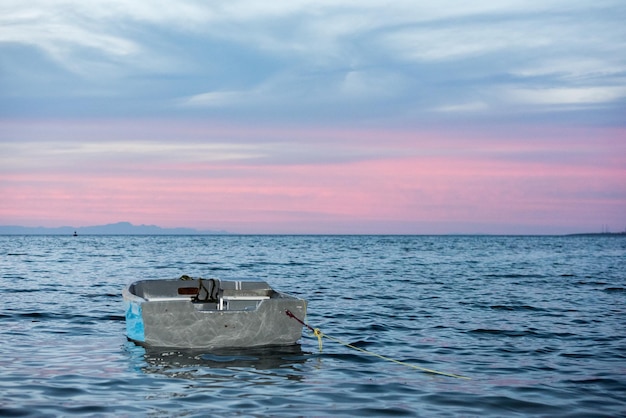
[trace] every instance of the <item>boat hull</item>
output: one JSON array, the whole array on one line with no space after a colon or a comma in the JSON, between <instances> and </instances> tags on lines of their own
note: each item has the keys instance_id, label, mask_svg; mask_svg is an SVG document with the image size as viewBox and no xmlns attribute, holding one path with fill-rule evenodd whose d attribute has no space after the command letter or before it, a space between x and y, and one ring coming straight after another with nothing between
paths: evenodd
<instances>
[{"instance_id":1,"label":"boat hull","mask_svg":"<svg viewBox=\"0 0 626 418\"><path fill-rule=\"evenodd\" d=\"M213 303L201 303L189 297L170 300L152 300L132 294L132 285L123 290L126 313L127 337L138 344L150 347L191 348L237 348L295 344L302 336L302 325L285 313L289 311L301 319L306 315L306 301L280 292L272 291L270 297L241 296L233 295L229 298Z\"/></svg>"}]
</instances>

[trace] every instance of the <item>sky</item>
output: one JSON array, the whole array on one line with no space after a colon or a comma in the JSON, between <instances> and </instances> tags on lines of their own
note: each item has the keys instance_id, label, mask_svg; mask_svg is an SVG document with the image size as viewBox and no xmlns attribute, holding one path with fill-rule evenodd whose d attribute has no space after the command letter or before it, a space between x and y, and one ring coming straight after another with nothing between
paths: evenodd
<instances>
[{"instance_id":1,"label":"sky","mask_svg":"<svg viewBox=\"0 0 626 418\"><path fill-rule=\"evenodd\" d=\"M80 227L118 222L258 234L556 234L626 230L626 24L626 3L621 0L388 1L372 0L270 2L258 0L199 1L116 0L3 0L0 4L0 225Z\"/></svg>"}]
</instances>

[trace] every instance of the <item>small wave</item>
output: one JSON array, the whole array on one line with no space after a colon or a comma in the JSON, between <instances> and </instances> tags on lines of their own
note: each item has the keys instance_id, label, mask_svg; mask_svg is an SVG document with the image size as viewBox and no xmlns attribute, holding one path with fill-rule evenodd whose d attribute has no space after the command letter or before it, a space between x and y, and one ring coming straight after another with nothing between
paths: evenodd
<instances>
[{"instance_id":1,"label":"small wave","mask_svg":"<svg viewBox=\"0 0 626 418\"><path fill-rule=\"evenodd\" d=\"M622 287L611 287L603 289L605 292L612 293L626 292L626 289Z\"/></svg>"},{"instance_id":2,"label":"small wave","mask_svg":"<svg viewBox=\"0 0 626 418\"><path fill-rule=\"evenodd\" d=\"M241 263L237 266L241 269L246 269L264 267L288 266L291 264L287 263L279 262L265 261L254 261L256 262L251 262Z\"/></svg>"},{"instance_id":3,"label":"small wave","mask_svg":"<svg viewBox=\"0 0 626 418\"><path fill-rule=\"evenodd\" d=\"M485 278L496 279L539 279L546 278L547 276L539 274L522 274L509 273L505 274L489 274L484 276Z\"/></svg>"},{"instance_id":4,"label":"small wave","mask_svg":"<svg viewBox=\"0 0 626 418\"><path fill-rule=\"evenodd\" d=\"M380 324L371 324L366 326L357 328L358 332L366 332L370 331L377 332L389 331L390 328L388 326Z\"/></svg>"},{"instance_id":5,"label":"small wave","mask_svg":"<svg viewBox=\"0 0 626 418\"><path fill-rule=\"evenodd\" d=\"M495 329L484 329L480 328L469 331L467 332L471 334L487 335L504 336L515 337L519 337L528 335L528 333L524 331L503 330Z\"/></svg>"},{"instance_id":6,"label":"small wave","mask_svg":"<svg viewBox=\"0 0 626 418\"><path fill-rule=\"evenodd\" d=\"M594 357L594 354L588 353L561 353L560 356L570 358L590 358Z\"/></svg>"},{"instance_id":7,"label":"small wave","mask_svg":"<svg viewBox=\"0 0 626 418\"><path fill-rule=\"evenodd\" d=\"M583 379L571 379L566 382L577 385L581 384L586 385L597 385L609 389L614 390L618 390L623 389L623 383L615 379L595 377Z\"/></svg>"},{"instance_id":8,"label":"small wave","mask_svg":"<svg viewBox=\"0 0 626 418\"><path fill-rule=\"evenodd\" d=\"M49 318L52 316L48 314L40 312L32 312L30 313L21 313L10 315L14 318L37 319Z\"/></svg>"},{"instance_id":9,"label":"small wave","mask_svg":"<svg viewBox=\"0 0 626 418\"><path fill-rule=\"evenodd\" d=\"M294 266L305 266L314 265L311 263L307 262L293 261L289 261L286 265L293 267Z\"/></svg>"},{"instance_id":10,"label":"small wave","mask_svg":"<svg viewBox=\"0 0 626 418\"><path fill-rule=\"evenodd\" d=\"M549 346L547 347L543 347L535 350L534 352L538 354L550 354L556 352L560 350L554 347L549 347Z\"/></svg>"},{"instance_id":11,"label":"small wave","mask_svg":"<svg viewBox=\"0 0 626 418\"><path fill-rule=\"evenodd\" d=\"M6 289L2 289L2 293L31 293L37 291L39 291L39 289L36 290L31 288L4 288Z\"/></svg>"},{"instance_id":12,"label":"small wave","mask_svg":"<svg viewBox=\"0 0 626 418\"><path fill-rule=\"evenodd\" d=\"M115 315L105 315L101 317L90 316L88 315L72 314L49 312L19 312L4 316L7 318L29 320L34 322L55 321L61 320L62 321L67 321L76 324L80 324L93 323L93 321L104 320L108 321L110 320L121 321L125 320L125 316Z\"/></svg>"},{"instance_id":13,"label":"small wave","mask_svg":"<svg viewBox=\"0 0 626 418\"><path fill-rule=\"evenodd\" d=\"M350 363L369 364L380 360L376 357L371 356L358 353L352 353L348 352L344 353L328 353L324 352L321 356L340 360L343 362Z\"/></svg>"},{"instance_id":14,"label":"small wave","mask_svg":"<svg viewBox=\"0 0 626 418\"><path fill-rule=\"evenodd\" d=\"M489 308L496 310L518 311L543 311L543 309L538 308L528 305L493 305Z\"/></svg>"},{"instance_id":15,"label":"small wave","mask_svg":"<svg viewBox=\"0 0 626 418\"><path fill-rule=\"evenodd\" d=\"M120 295L119 294L105 293L98 293L94 294L85 294L81 296L87 299L104 299L108 298L113 299L119 299Z\"/></svg>"},{"instance_id":16,"label":"small wave","mask_svg":"<svg viewBox=\"0 0 626 418\"><path fill-rule=\"evenodd\" d=\"M488 329L484 329L481 328L468 331L469 334L488 335L500 336L516 338L521 337L548 338L566 338L575 336L575 334L569 333L562 333L540 332L536 330L510 330Z\"/></svg>"},{"instance_id":17,"label":"small wave","mask_svg":"<svg viewBox=\"0 0 626 418\"><path fill-rule=\"evenodd\" d=\"M449 408L452 405L463 408L463 415L472 416L477 416L486 415L485 410L495 415L497 413L503 416L511 415L513 411L524 414L538 413L539 412L545 414L549 412L556 414L564 412L559 407L544 403L523 400L505 396L488 396L473 397L462 394L436 393L424 396L423 400L430 403L444 405ZM481 410L475 409L481 407L486 409Z\"/></svg>"},{"instance_id":18,"label":"small wave","mask_svg":"<svg viewBox=\"0 0 626 418\"><path fill-rule=\"evenodd\" d=\"M350 344L350 345L355 347L362 348L372 345L374 343L364 340L359 340L357 341L348 343Z\"/></svg>"},{"instance_id":19,"label":"small wave","mask_svg":"<svg viewBox=\"0 0 626 418\"><path fill-rule=\"evenodd\" d=\"M579 281L575 283L583 286L591 285L592 286L604 285L606 285L609 283L602 281Z\"/></svg>"},{"instance_id":20,"label":"small wave","mask_svg":"<svg viewBox=\"0 0 626 418\"><path fill-rule=\"evenodd\" d=\"M117 315L105 315L96 319L100 320L107 321L125 321L125 316Z\"/></svg>"}]
</instances>

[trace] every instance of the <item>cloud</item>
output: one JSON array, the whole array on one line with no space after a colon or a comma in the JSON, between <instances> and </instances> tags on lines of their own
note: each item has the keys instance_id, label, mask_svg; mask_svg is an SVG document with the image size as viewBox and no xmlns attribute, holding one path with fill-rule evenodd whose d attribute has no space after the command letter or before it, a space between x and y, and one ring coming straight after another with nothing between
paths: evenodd
<instances>
[{"instance_id":1,"label":"cloud","mask_svg":"<svg viewBox=\"0 0 626 418\"><path fill-rule=\"evenodd\" d=\"M276 121L383 121L410 123L429 120L434 109L442 121L454 114L516 118L521 120L539 113L530 107L542 100L533 92L549 88L541 94L559 102L584 102L590 118L610 118L619 110L621 93L600 92L622 84L626 66L626 29L619 18L622 2L607 0L590 5L583 1L480 1L464 4L452 0L418 2L403 0L390 3L374 0L337 2L301 0L273 3L251 0L205 2L196 0L169 1L75 0L5 0L0 6L0 67L6 75L0 81L0 105L11 115L70 116L81 113L91 116L182 115L199 116L214 115L235 120L259 118ZM34 49L43 52L49 60L28 52ZM551 106L542 106L543 113L556 110ZM604 99L590 100L590 94ZM605 112L608 103L614 112Z\"/></svg>"},{"instance_id":2,"label":"cloud","mask_svg":"<svg viewBox=\"0 0 626 418\"><path fill-rule=\"evenodd\" d=\"M388 100L398 96L408 84L406 77L398 74L379 71L350 71L329 74L321 80L316 77L304 77L289 73L281 74L258 85L248 90L228 91L213 91L197 94L179 99L178 104L183 107L200 108L240 108L247 109L259 106L280 106L283 102L286 108L295 104L299 106L312 106L337 105L338 103L354 105L382 100Z\"/></svg>"},{"instance_id":3,"label":"cloud","mask_svg":"<svg viewBox=\"0 0 626 418\"><path fill-rule=\"evenodd\" d=\"M589 87L553 88L518 88L504 89L503 96L516 103L521 103L535 105L588 105L605 104L625 99L626 97L626 86L620 85L615 86Z\"/></svg>"},{"instance_id":4,"label":"cloud","mask_svg":"<svg viewBox=\"0 0 626 418\"><path fill-rule=\"evenodd\" d=\"M490 108L487 103L479 101L474 101L476 102L471 102L452 105L442 106L433 109L438 112L463 113L469 113L486 111Z\"/></svg>"},{"instance_id":5,"label":"cloud","mask_svg":"<svg viewBox=\"0 0 626 418\"><path fill-rule=\"evenodd\" d=\"M251 99L254 94L253 92L237 91L216 91L214 92L210 92L198 94L192 96L181 100L180 103L183 106L198 107L227 107L240 104L245 101Z\"/></svg>"},{"instance_id":6,"label":"cloud","mask_svg":"<svg viewBox=\"0 0 626 418\"><path fill-rule=\"evenodd\" d=\"M442 28L438 27L420 26L408 29L404 29L385 35L382 39L388 49L395 51L397 57L410 61L426 62L441 61L452 61L499 52L508 49L516 50L544 46L548 44L549 40L536 34L529 38L520 36L523 28L512 28L508 25L501 23L462 23Z\"/></svg>"},{"instance_id":7,"label":"cloud","mask_svg":"<svg viewBox=\"0 0 626 418\"><path fill-rule=\"evenodd\" d=\"M0 43L23 44L35 47L43 51L58 63L71 71L81 73L82 62L87 60L91 61L90 54L97 54L114 60L119 58L138 54L141 48L135 41L115 34L109 33L91 19L83 19L84 16L77 16L70 10L63 7L23 7L16 7L12 9L4 4L2 17L0 17Z\"/></svg>"},{"instance_id":8,"label":"cloud","mask_svg":"<svg viewBox=\"0 0 626 418\"><path fill-rule=\"evenodd\" d=\"M547 128L533 125L507 125L489 132L470 128L428 131L421 129L342 129L235 124L229 126L208 121L182 119L175 121L156 120L0 121L0 194L12 197L0 205L1 219L26 219L89 224L128 220L136 223L228 229L234 232L353 233L379 232L425 232L419 229L406 230L407 225L455 225L455 230L436 228L432 232L486 232L466 229L468 224L563 225L563 232L573 232L602 218L602 223L623 224L625 148L623 129ZM514 231L545 233L545 228L528 229ZM396 225L392 231L384 225ZM499 232L512 232L504 227Z\"/></svg>"},{"instance_id":9,"label":"cloud","mask_svg":"<svg viewBox=\"0 0 626 418\"><path fill-rule=\"evenodd\" d=\"M203 143L179 143L152 141L139 141L126 139L122 141L112 140L101 142L69 141L30 141L7 143L2 144L2 156L0 156L1 173L34 173L55 171L78 172L82 173L91 172L120 171L120 174L135 171L151 170L158 166L165 167L182 164L195 168L204 164L219 164L227 162L241 162L258 160L266 157L272 151L265 146L250 144L222 143L214 141Z\"/></svg>"},{"instance_id":10,"label":"cloud","mask_svg":"<svg viewBox=\"0 0 626 418\"><path fill-rule=\"evenodd\" d=\"M617 77L621 77L626 69L624 64L620 58L606 54L601 57L582 57L574 54L569 57L566 56L554 59L550 58L546 58L539 62L522 65L512 70L511 74L517 77L530 78L534 78L548 76L553 76L574 82L580 82L590 78Z\"/></svg>"}]
</instances>

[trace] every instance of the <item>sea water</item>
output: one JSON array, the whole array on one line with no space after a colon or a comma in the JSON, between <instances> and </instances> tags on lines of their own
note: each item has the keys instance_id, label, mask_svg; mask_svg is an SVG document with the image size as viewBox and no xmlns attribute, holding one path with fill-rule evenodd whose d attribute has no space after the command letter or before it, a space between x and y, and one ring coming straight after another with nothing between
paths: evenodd
<instances>
[{"instance_id":1,"label":"sea water","mask_svg":"<svg viewBox=\"0 0 626 418\"><path fill-rule=\"evenodd\" d=\"M626 416L626 236L515 237L465 236L232 236L0 236L0 416L377 416ZM324 338L321 352L317 338L305 328L299 345L283 348L214 352L144 349L126 340L121 290L129 282L141 279L175 278L184 274L208 278L251 277L265 280L277 289L309 300L308 323L334 339ZM423 372L408 365L469 377L465 379ZM383 356L374 356L343 344Z\"/></svg>"}]
</instances>

